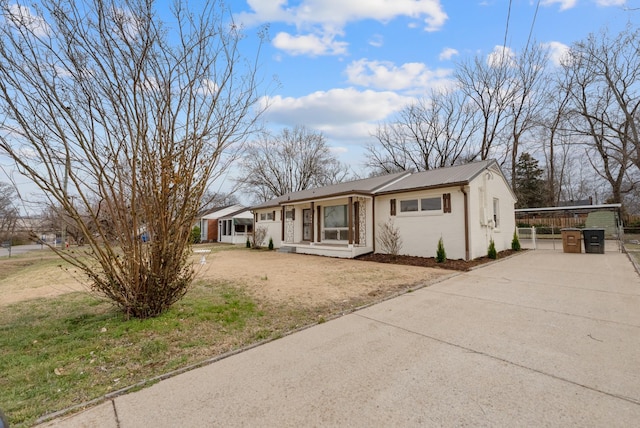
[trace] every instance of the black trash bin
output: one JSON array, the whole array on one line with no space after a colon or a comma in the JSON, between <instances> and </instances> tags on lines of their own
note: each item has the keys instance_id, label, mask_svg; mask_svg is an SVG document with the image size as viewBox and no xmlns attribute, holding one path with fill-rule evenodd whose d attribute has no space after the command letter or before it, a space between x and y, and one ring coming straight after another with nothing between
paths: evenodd
<instances>
[{"instance_id":1,"label":"black trash bin","mask_svg":"<svg viewBox=\"0 0 640 428\"><path fill-rule=\"evenodd\" d=\"M584 228L583 231L584 243L585 249L585 253L591 253L604 254L605 246L605 229L595 228Z\"/></svg>"}]
</instances>

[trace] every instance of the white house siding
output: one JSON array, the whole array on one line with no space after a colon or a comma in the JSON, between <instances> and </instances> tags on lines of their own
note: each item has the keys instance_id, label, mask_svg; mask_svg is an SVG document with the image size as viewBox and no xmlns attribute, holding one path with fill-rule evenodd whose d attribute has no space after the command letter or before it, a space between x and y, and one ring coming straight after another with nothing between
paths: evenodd
<instances>
[{"instance_id":1,"label":"white house siding","mask_svg":"<svg viewBox=\"0 0 640 428\"><path fill-rule=\"evenodd\" d=\"M511 192L502 175L498 173L488 174L484 172L470 183L469 214L469 224L471 232L470 240L471 250L471 258L477 258L487 255L490 239L494 240L496 250L500 251L511 248L511 242L515 228L515 217L513 213L515 201ZM493 220L494 211L493 206L494 199L498 199L499 222L498 227L494 227Z\"/></svg>"},{"instance_id":2,"label":"white house siding","mask_svg":"<svg viewBox=\"0 0 640 428\"><path fill-rule=\"evenodd\" d=\"M380 225L390 220L390 200L396 199L396 213L393 217L394 223L401 233L403 241L402 254L429 257L435 256L439 238L443 239L448 258L456 259L477 258L487 254L490 239L494 240L497 251L509 248L515 227L514 208L514 196L495 161L488 160L470 164L411 174L407 173L380 178L374 178L293 193L273 200L254 209L258 217L256 227L266 227L277 248L283 245L295 247L299 252L312 250L316 254L331 255L332 248L341 252L338 257L351 257L366 251L382 251L376 239L380 232ZM360 211L354 215L354 222L359 228L359 236L353 236L353 245L348 245L345 229L336 227L328 234L324 222L324 209L329 206L348 205L350 193L353 201L360 203ZM402 200L418 200L438 197L441 209L419 209L414 212L402 212ZM311 208L313 200L313 240L303 238L303 209ZM295 219L286 220L282 231L282 206L287 211L295 210ZM273 212L277 213L274 220L259 220L260 214ZM498 225L494 224L494 199L499 219ZM444 194L448 195L451 211L445 209ZM466 211L468 236L465 234L465 193L467 197ZM322 213L318 216L318 207L322 207Z\"/></svg>"},{"instance_id":3,"label":"white house siding","mask_svg":"<svg viewBox=\"0 0 640 428\"><path fill-rule=\"evenodd\" d=\"M270 237L273 240L274 248L279 248L281 245L281 211L280 207L275 207L277 208L262 209L254 211L254 230L256 231L260 228L265 228L267 231L264 242L258 244L264 246L268 245ZM267 214L275 212L275 218L272 220L261 220L261 214Z\"/></svg>"},{"instance_id":4,"label":"white house siding","mask_svg":"<svg viewBox=\"0 0 640 428\"><path fill-rule=\"evenodd\" d=\"M252 234L252 225L243 223L253 222L253 214L248 210L235 214L230 217L222 218L218 220L218 241L224 243L241 244L245 244L248 238L250 238Z\"/></svg>"},{"instance_id":5,"label":"white house siding","mask_svg":"<svg viewBox=\"0 0 640 428\"><path fill-rule=\"evenodd\" d=\"M221 218L238 211L244 208L241 204L236 204L230 206L214 210L214 211L202 216L199 220L199 225L201 229L201 241L209 241L209 234L210 220L211 224L215 224L215 220ZM221 235L216 235L215 233L212 235L217 236L216 241L219 241ZM216 231L211 232L218 232L218 230L214 230ZM219 226L215 226L215 227L219 228Z\"/></svg>"},{"instance_id":6,"label":"white house siding","mask_svg":"<svg viewBox=\"0 0 640 428\"><path fill-rule=\"evenodd\" d=\"M464 222L464 199L462 193L458 187L425 191L421 191L380 196L376 198L376 237L379 236L381 226L392 218L394 224L401 233L402 243L401 254L425 257L435 257L439 240L442 236L448 259L465 259ZM401 200L420 200L426 198L441 198L441 207L440 211L413 212L405 213L401 212ZM444 193L451 194L451 213L445 213L442 198ZM390 199L396 199L396 216L390 216ZM376 252L382 252L380 245L376 241Z\"/></svg>"}]
</instances>

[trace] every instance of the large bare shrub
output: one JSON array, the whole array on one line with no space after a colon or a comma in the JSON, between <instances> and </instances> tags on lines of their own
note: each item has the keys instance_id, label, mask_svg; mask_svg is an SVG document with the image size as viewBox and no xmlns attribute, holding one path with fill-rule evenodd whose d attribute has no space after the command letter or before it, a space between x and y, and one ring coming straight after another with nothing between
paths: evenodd
<instances>
[{"instance_id":1,"label":"large bare shrub","mask_svg":"<svg viewBox=\"0 0 640 428\"><path fill-rule=\"evenodd\" d=\"M218 0L207 1L195 10L187 10L186 3L179 0L171 7L170 25L164 23L151 0L43 0L30 7L9 0L0 0L2 19L0 41L0 151L12 158L19 170L42 190L49 206L54 206L82 237L87 248L79 253L57 249L58 254L89 277L95 290L113 300L128 316L147 317L158 315L184 295L194 275L189 261L191 232L205 189L226 167L254 122L253 107L257 99L254 62L245 62L237 49L241 35Z\"/></svg>"},{"instance_id":2,"label":"large bare shrub","mask_svg":"<svg viewBox=\"0 0 640 428\"><path fill-rule=\"evenodd\" d=\"M391 219L386 222L379 224L379 232L376 238L377 241L380 246L381 252L387 254L394 256L394 257L399 255L403 244L402 238L398 227L396 227L392 219Z\"/></svg>"},{"instance_id":3,"label":"large bare shrub","mask_svg":"<svg viewBox=\"0 0 640 428\"><path fill-rule=\"evenodd\" d=\"M261 248L264 244L268 231L266 227L258 226L260 227L256 227L252 236L252 240L251 244L252 248L256 249Z\"/></svg>"}]
</instances>

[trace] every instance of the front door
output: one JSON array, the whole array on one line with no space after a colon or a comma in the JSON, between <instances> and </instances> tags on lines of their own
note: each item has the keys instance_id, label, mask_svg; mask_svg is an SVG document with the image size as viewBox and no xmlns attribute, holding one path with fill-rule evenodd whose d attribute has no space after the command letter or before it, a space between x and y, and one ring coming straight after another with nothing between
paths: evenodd
<instances>
[{"instance_id":1,"label":"front door","mask_svg":"<svg viewBox=\"0 0 640 428\"><path fill-rule=\"evenodd\" d=\"M311 209L303 209L303 241L311 241L312 229L312 213Z\"/></svg>"}]
</instances>

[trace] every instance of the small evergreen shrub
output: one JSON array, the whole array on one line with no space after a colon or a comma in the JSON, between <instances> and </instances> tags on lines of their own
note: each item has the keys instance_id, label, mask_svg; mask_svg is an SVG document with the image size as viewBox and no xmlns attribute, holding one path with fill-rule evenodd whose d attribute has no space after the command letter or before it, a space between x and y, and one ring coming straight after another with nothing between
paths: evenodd
<instances>
[{"instance_id":1,"label":"small evergreen shrub","mask_svg":"<svg viewBox=\"0 0 640 428\"><path fill-rule=\"evenodd\" d=\"M491 259L497 259L497 252L495 246L494 240L492 239L491 238L490 243L488 249L488 257Z\"/></svg>"},{"instance_id":2,"label":"small evergreen shrub","mask_svg":"<svg viewBox=\"0 0 640 428\"><path fill-rule=\"evenodd\" d=\"M247 238L246 244L246 248L251 248L251 242L249 238Z\"/></svg>"},{"instance_id":3,"label":"small evergreen shrub","mask_svg":"<svg viewBox=\"0 0 640 428\"><path fill-rule=\"evenodd\" d=\"M438 263L442 263L446 261L446 252L444 246L442 237L441 237L438 242L437 250L436 255L436 262Z\"/></svg>"},{"instance_id":4,"label":"small evergreen shrub","mask_svg":"<svg viewBox=\"0 0 640 428\"><path fill-rule=\"evenodd\" d=\"M201 228L197 225L192 228L191 232L190 241L193 244L197 244L201 242Z\"/></svg>"},{"instance_id":5,"label":"small evergreen shrub","mask_svg":"<svg viewBox=\"0 0 640 428\"><path fill-rule=\"evenodd\" d=\"M270 236L269 240L268 247L269 250L273 250L274 248L273 240Z\"/></svg>"},{"instance_id":6,"label":"small evergreen shrub","mask_svg":"<svg viewBox=\"0 0 640 428\"><path fill-rule=\"evenodd\" d=\"M513 237L511 245L512 250L516 251L520 251L521 247L518 236L516 231L514 231Z\"/></svg>"}]
</instances>

